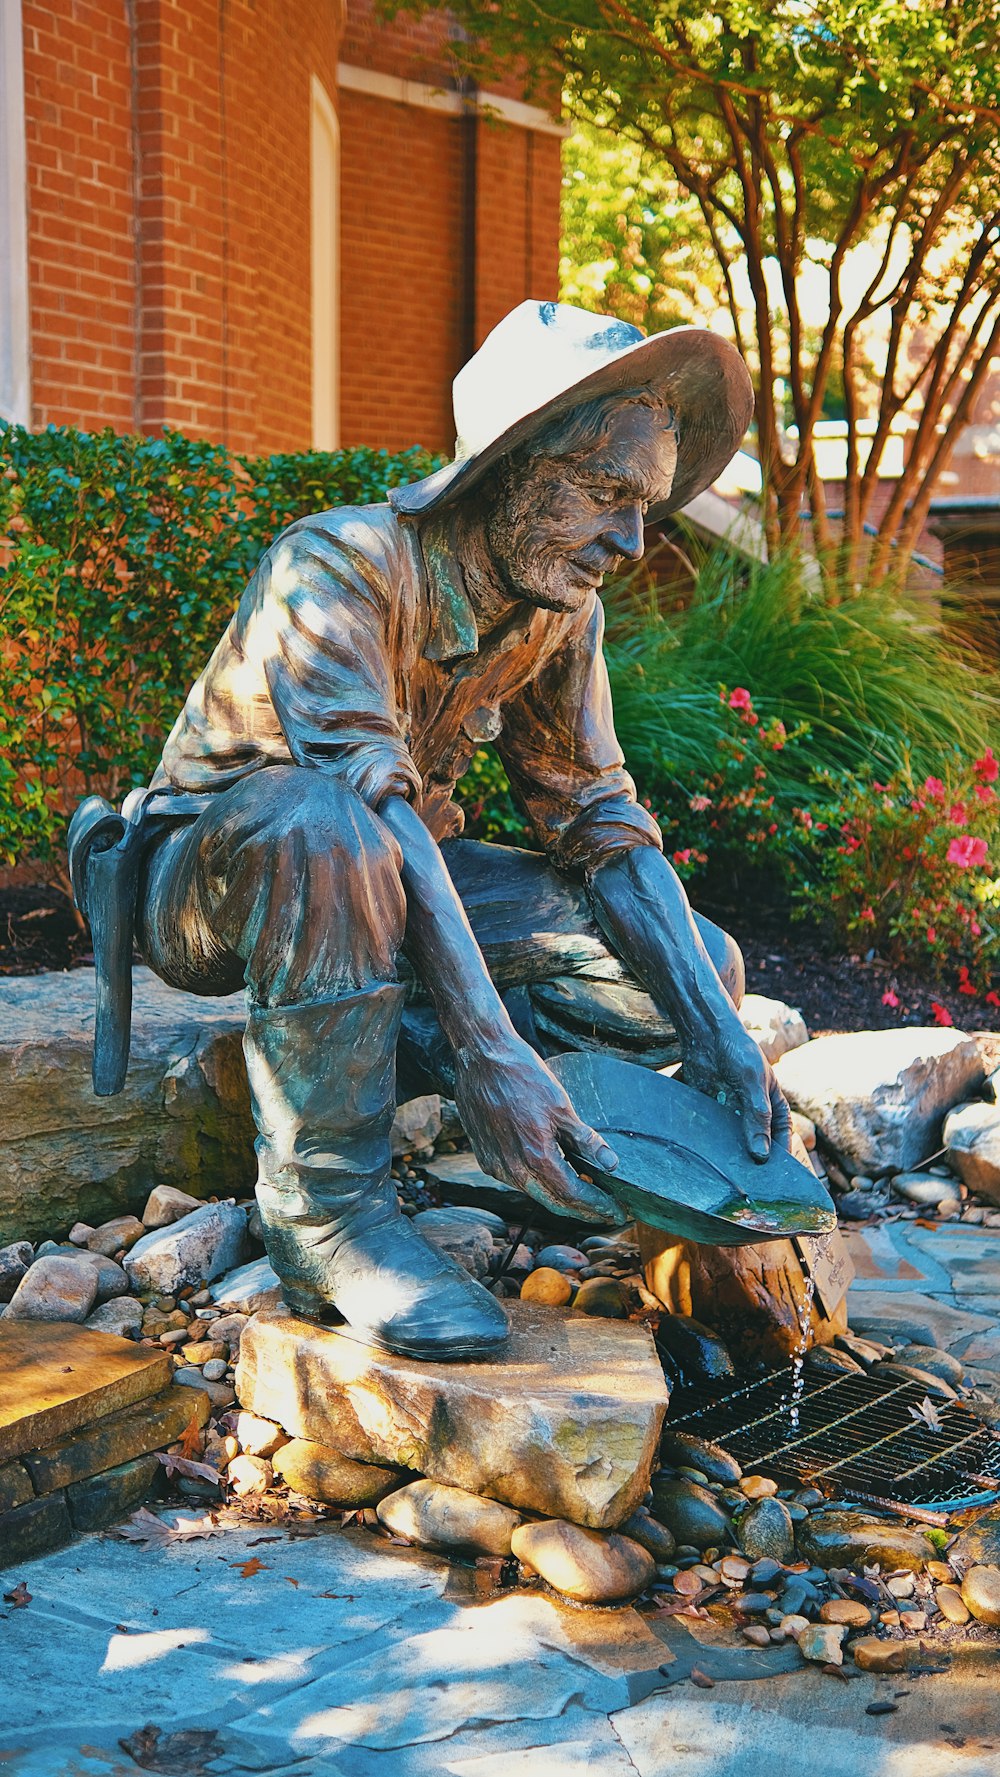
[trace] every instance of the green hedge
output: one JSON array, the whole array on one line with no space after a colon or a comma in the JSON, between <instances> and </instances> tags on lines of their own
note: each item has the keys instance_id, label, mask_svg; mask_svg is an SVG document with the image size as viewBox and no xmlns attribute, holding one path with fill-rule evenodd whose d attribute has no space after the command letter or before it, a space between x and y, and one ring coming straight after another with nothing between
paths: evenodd
<instances>
[{"instance_id":1,"label":"green hedge","mask_svg":"<svg viewBox=\"0 0 1000 1777\"><path fill-rule=\"evenodd\" d=\"M118 802L131 786L147 781L188 688L214 646L259 555L273 537L298 515L340 504L378 502L388 488L427 474L439 461L417 447L395 455L373 449L246 458L171 431L158 438L50 427L39 433L0 424L0 862L42 864L52 879L65 881L64 841L67 818L82 793L99 792Z\"/></svg>"}]
</instances>

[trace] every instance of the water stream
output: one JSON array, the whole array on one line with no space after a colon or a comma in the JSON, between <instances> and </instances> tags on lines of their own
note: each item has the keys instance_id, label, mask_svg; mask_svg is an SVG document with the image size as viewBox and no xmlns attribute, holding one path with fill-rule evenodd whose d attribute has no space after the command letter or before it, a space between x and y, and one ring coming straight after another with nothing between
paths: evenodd
<instances>
[{"instance_id":1,"label":"water stream","mask_svg":"<svg viewBox=\"0 0 1000 1777\"><path fill-rule=\"evenodd\" d=\"M792 1388L789 1410L790 1425L795 1433L799 1431L799 1409L804 1389L804 1362L809 1344L812 1306L815 1294L815 1280L809 1273L804 1273L805 1288L799 1314L799 1332L797 1344L792 1359Z\"/></svg>"}]
</instances>

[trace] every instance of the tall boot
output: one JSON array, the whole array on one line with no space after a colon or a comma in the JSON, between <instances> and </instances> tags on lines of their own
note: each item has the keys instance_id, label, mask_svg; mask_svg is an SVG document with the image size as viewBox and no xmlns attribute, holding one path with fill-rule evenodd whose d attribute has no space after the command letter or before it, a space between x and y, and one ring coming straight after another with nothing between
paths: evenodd
<instances>
[{"instance_id":1,"label":"tall boot","mask_svg":"<svg viewBox=\"0 0 1000 1777\"><path fill-rule=\"evenodd\" d=\"M458 1265L432 1248L400 1212L391 1178L390 1130L395 1106L395 1054L403 996L400 986L386 984L328 1001L251 1010L244 1043L256 1125L259 1168L257 1194L268 1253L290 1308L313 1319L330 1319L335 1308L358 1334L395 1352L422 1359L455 1360L489 1356L501 1347L509 1330L498 1302Z\"/></svg>"}]
</instances>

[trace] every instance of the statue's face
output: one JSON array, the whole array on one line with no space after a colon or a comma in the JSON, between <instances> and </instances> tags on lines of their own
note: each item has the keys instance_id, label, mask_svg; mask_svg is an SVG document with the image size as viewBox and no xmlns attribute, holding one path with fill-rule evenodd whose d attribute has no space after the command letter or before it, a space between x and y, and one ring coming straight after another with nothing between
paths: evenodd
<instances>
[{"instance_id":1,"label":"statue's face","mask_svg":"<svg viewBox=\"0 0 1000 1777\"><path fill-rule=\"evenodd\" d=\"M508 596L556 611L574 611L624 559L635 561L642 557L644 516L648 507L668 499L676 467L677 441L666 411L631 403L614 411L607 438L581 457L538 457L507 479L504 495L494 506L486 520L486 536L494 565Z\"/></svg>"}]
</instances>

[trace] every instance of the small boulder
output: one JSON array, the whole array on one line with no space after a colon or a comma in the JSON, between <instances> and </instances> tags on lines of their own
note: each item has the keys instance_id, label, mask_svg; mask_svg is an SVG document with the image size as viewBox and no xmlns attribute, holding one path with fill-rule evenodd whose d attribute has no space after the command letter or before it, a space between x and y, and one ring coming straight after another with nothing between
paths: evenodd
<instances>
[{"instance_id":1,"label":"small boulder","mask_svg":"<svg viewBox=\"0 0 1000 1777\"><path fill-rule=\"evenodd\" d=\"M69 1244L82 1248L87 1246L88 1239L95 1231L92 1225L78 1220L71 1228L67 1237Z\"/></svg>"},{"instance_id":2,"label":"small boulder","mask_svg":"<svg viewBox=\"0 0 1000 1777\"><path fill-rule=\"evenodd\" d=\"M827 1623L810 1624L800 1630L795 1638L800 1651L805 1659L824 1665L843 1665L843 1643L848 1631L846 1625Z\"/></svg>"},{"instance_id":3,"label":"small boulder","mask_svg":"<svg viewBox=\"0 0 1000 1777\"><path fill-rule=\"evenodd\" d=\"M237 1497L241 1498L266 1491L273 1483L272 1465L262 1458L246 1454L241 1454L234 1458L228 1465L227 1479L230 1487Z\"/></svg>"},{"instance_id":4,"label":"small boulder","mask_svg":"<svg viewBox=\"0 0 1000 1777\"><path fill-rule=\"evenodd\" d=\"M466 1550L485 1555L504 1556L511 1554L511 1536L522 1522L521 1514L500 1503L442 1483L422 1479L409 1484L383 1498L376 1508L379 1520L389 1531L425 1548L437 1550Z\"/></svg>"},{"instance_id":5,"label":"small boulder","mask_svg":"<svg viewBox=\"0 0 1000 1777\"><path fill-rule=\"evenodd\" d=\"M85 1241L86 1248L90 1251L111 1258L120 1250L132 1248L145 1232L144 1224L133 1215L122 1215L106 1222L91 1231Z\"/></svg>"},{"instance_id":6,"label":"small boulder","mask_svg":"<svg viewBox=\"0 0 1000 1777\"><path fill-rule=\"evenodd\" d=\"M581 1270L589 1264L588 1256L577 1248L564 1244L551 1244L541 1249L536 1255L536 1266L554 1269L563 1273Z\"/></svg>"},{"instance_id":7,"label":"small boulder","mask_svg":"<svg viewBox=\"0 0 1000 1777\"><path fill-rule=\"evenodd\" d=\"M512 1534L511 1547L516 1557L530 1566L556 1590L580 1603L609 1604L627 1601L640 1593L653 1579L656 1565L651 1554L631 1539L616 1532L592 1531L566 1521L552 1520L519 1526Z\"/></svg>"},{"instance_id":8,"label":"small boulder","mask_svg":"<svg viewBox=\"0 0 1000 1777\"><path fill-rule=\"evenodd\" d=\"M971 1615L979 1621L993 1627L1000 1627L1000 1568L992 1566L974 1566L967 1571L962 1581L961 1598Z\"/></svg>"},{"instance_id":9,"label":"small boulder","mask_svg":"<svg viewBox=\"0 0 1000 1777\"><path fill-rule=\"evenodd\" d=\"M586 1280L580 1284L573 1298L573 1309L587 1315L620 1320L627 1319L627 1307L621 1286L616 1279L599 1277Z\"/></svg>"},{"instance_id":10,"label":"small boulder","mask_svg":"<svg viewBox=\"0 0 1000 1777\"><path fill-rule=\"evenodd\" d=\"M821 1607L819 1615L820 1623L842 1625L848 1628L863 1628L871 1625L871 1613L868 1607L859 1600L843 1598L833 1598L825 1602Z\"/></svg>"},{"instance_id":11,"label":"small boulder","mask_svg":"<svg viewBox=\"0 0 1000 1777\"><path fill-rule=\"evenodd\" d=\"M902 1568L920 1570L936 1553L934 1546L922 1532L893 1523L867 1520L857 1513L832 1510L811 1515L798 1529L798 1541L801 1552L816 1565L825 1569L836 1567L859 1569L861 1565L880 1565L884 1571Z\"/></svg>"},{"instance_id":12,"label":"small boulder","mask_svg":"<svg viewBox=\"0 0 1000 1777\"><path fill-rule=\"evenodd\" d=\"M954 1388L958 1388L964 1379L964 1365L948 1352L932 1347L914 1344L898 1349L895 1360L903 1367L916 1369L947 1383Z\"/></svg>"},{"instance_id":13,"label":"small boulder","mask_svg":"<svg viewBox=\"0 0 1000 1777\"><path fill-rule=\"evenodd\" d=\"M949 1163L969 1189L993 1203L1000 1203L1000 1104L974 1101L959 1106L945 1118L943 1137Z\"/></svg>"},{"instance_id":14,"label":"small boulder","mask_svg":"<svg viewBox=\"0 0 1000 1777\"><path fill-rule=\"evenodd\" d=\"M232 1202L208 1203L166 1228L146 1233L125 1257L125 1269L136 1293L174 1294L183 1287L215 1279L241 1263L247 1251L247 1228L245 1213Z\"/></svg>"},{"instance_id":15,"label":"small boulder","mask_svg":"<svg viewBox=\"0 0 1000 1777\"><path fill-rule=\"evenodd\" d=\"M749 1505L739 1518L737 1532L739 1544L747 1558L754 1561L767 1557L784 1563L794 1559L794 1530L791 1517L783 1501L769 1496L762 1496Z\"/></svg>"},{"instance_id":16,"label":"small boulder","mask_svg":"<svg viewBox=\"0 0 1000 1777\"><path fill-rule=\"evenodd\" d=\"M777 1483L773 1479L756 1474L741 1475L739 1482L739 1490L747 1500L753 1501L776 1495L778 1491Z\"/></svg>"},{"instance_id":17,"label":"small boulder","mask_svg":"<svg viewBox=\"0 0 1000 1777\"><path fill-rule=\"evenodd\" d=\"M767 1061L773 1064L789 1051L800 1047L809 1041L809 1032L801 1012L779 1000L748 992L744 997L739 1008L739 1015L744 1028L760 1047ZM816 1140L813 1131L813 1146Z\"/></svg>"},{"instance_id":18,"label":"small boulder","mask_svg":"<svg viewBox=\"0 0 1000 1777\"><path fill-rule=\"evenodd\" d=\"M899 1173L891 1180L893 1194L921 1208L935 1207L955 1196L955 1184L953 1179L922 1173Z\"/></svg>"},{"instance_id":19,"label":"small boulder","mask_svg":"<svg viewBox=\"0 0 1000 1777\"><path fill-rule=\"evenodd\" d=\"M462 1266L475 1278L481 1280L487 1276L493 1259L493 1244L491 1230L485 1225L461 1216L456 1217L447 1209L425 1210L413 1218L412 1225L430 1245Z\"/></svg>"},{"instance_id":20,"label":"small boulder","mask_svg":"<svg viewBox=\"0 0 1000 1777\"><path fill-rule=\"evenodd\" d=\"M390 1134L392 1155L396 1157L431 1147L441 1133L442 1125L441 1100L439 1094L430 1094L406 1101L397 1107Z\"/></svg>"},{"instance_id":21,"label":"small boulder","mask_svg":"<svg viewBox=\"0 0 1000 1777\"><path fill-rule=\"evenodd\" d=\"M97 1272L95 1266L79 1263L77 1257L69 1258L57 1254L37 1260L24 1274L4 1312L7 1319L84 1322L95 1305L98 1285Z\"/></svg>"},{"instance_id":22,"label":"small boulder","mask_svg":"<svg viewBox=\"0 0 1000 1777\"><path fill-rule=\"evenodd\" d=\"M686 1544L699 1549L732 1546L734 1537L731 1521L718 1504L713 1494L697 1483L684 1479L658 1476L653 1479L652 1513L671 1531L678 1544Z\"/></svg>"},{"instance_id":23,"label":"small boulder","mask_svg":"<svg viewBox=\"0 0 1000 1777\"><path fill-rule=\"evenodd\" d=\"M154 1187L147 1199L141 1220L145 1230L154 1231L167 1227L202 1207L201 1200L178 1188L165 1184Z\"/></svg>"},{"instance_id":24,"label":"small boulder","mask_svg":"<svg viewBox=\"0 0 1000 1777\"><path fill-rule=\"evenodd\" d=\"M33 1249L30 1242L25 1240L15 1242L0 1249L0 1303L9 1302L21 1280L33 1262Z\"/></svg>"},{"instance_id":25,"label":"small boulder","mask_svg":"<svg viewBox=\"0 0 1000 1777\"><path fill-rule=\"evenodd\" d=\"M856 1638L850 1649L856 1665L862 1670L880 1674L901 1672L906 1670L912 1657L911 1648L904 1642L881 1639L874 1635Z\"/></svg>"},{"instance_id":26,"label":"small boulder","mask_svg":"<svg viewBox=\"0 0 1000 1777\"><path fill-rule=\"evenodd\" d=\"M281 1284L267 1258L263 1257L229 1271L211 1286L211 1303L221 1311L240 1314L245 1318L253 1314L279 1306L282 1300Z\"/></svg>"},{"instance_id":27,"label":"small boulder","mask_svg":"<svg viewBox=\"0 0 1000 1777\"><path fill-rule=\"evenodd\" d=\"M568 1277L562 1272L550 1266L543 1266L533 1270L521 1286L521 1299L553 1307L560 1307L568 1304L573 1294L573 1287Z\"/></svg>"},{"instance_id":28,"label":"small boulder","mask_svg":"<svg viewBox=\"0 0 1000 1777\"><path fill-rule=\"evenodd\" d=\"M97 1306L84 1323L90 1329L133 1339L138 1338L142 1332L143 1312L142 1304L136 1299L127 1295L113 1298Z\"/></svg>"},{"instance_id":29,"label":"small boulder","mask_svg":"<svg viewBox=\"0 0 1000 1777\"><path fill-rule=\"evenodd\" d=\"M248 1455L270 1459L283 1444L288 1442L288 1436L278 1424L242 1410L237 1417L236 1432L241 1451Z\"/></svg>"},{"instance_id":30,"label":"small boulder","mask_svg":"<svg viewBox=\"0 0 1000 1777\"><path fill-rule=\"evenodd\" d=\"M402 1477L399 1470L355 1461L324 1445L300 1438L293 1438L278 1449L273 1458L273 1469L293 1490L307 1498L346 1509L373 1507L398 1486Z\"/></svg>"},{"instance_id":31,"label":"small boulder","mask_svg":"<svg viewBox=\"0 0 1000 1777\"><path fill-rule=\"evenodd\" d=\"M645 1507L641 1507L618 1527L620 1533L637 1542L653 1556L655 1562L666 1564L672 1562L676 1551L676 1539L668 1528L651 1515Z\"/></svg>"},{"instance_id":32,"label":"small boulder","mask_svg":"<svg viewBox=\"0 0 1000 1777\"><path fill-rule=\"evenodd\" d=\"M710 1480L724 1483L741 1482L742 1469L737 1461L719 1445L690 1433L673 1431L668 1424L661 1442L661 1452L666 1460L678 1466L686 1465L698 1469Z\"/></svg>"}]
</instances>

